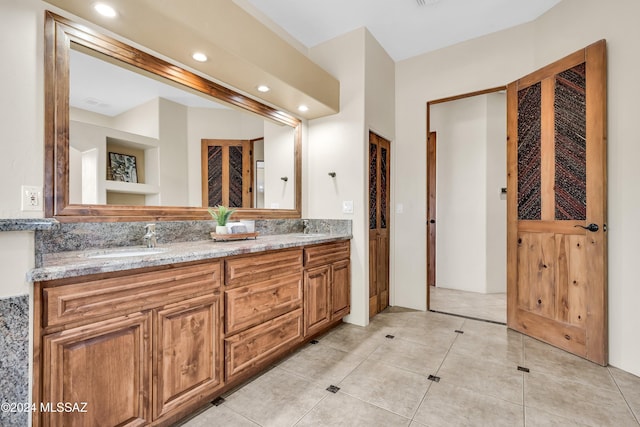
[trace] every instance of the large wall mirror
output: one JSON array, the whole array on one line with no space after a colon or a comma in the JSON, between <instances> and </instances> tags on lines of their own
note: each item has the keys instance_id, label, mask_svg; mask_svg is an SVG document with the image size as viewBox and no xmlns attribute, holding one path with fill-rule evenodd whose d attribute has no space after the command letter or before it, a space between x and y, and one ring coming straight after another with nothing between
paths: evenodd
<instances>
[{"instance_id":1,"label":"large wall mirror","mask_svg":"<svg viewBox=\"0 0 640 427\"><path fill-rule=\"evenodd\" d=\"M301 211L301 124L300 120L151 55L47 11L45 37L45 98L46 107L45 202L46 216L66 221L97 221L167 219L209 219L206 207L221 204L238 208L237 218L299 218Z\"/></svg>"}]
</instances>

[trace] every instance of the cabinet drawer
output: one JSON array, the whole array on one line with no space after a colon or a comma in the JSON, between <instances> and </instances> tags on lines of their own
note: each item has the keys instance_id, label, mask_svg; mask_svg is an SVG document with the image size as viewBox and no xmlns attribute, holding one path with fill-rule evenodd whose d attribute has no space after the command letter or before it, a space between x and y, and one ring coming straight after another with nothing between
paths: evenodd
<instances>
[{"instance_id":1,"label":"cabinet drawer","mask_svg":"<svg viewBox=\"0 0 640 427\"><path fill-rule=\"evenodd\" d=\"M340 260L350 258L350 241L342 241L333 243L304 248L304 266L309 267L328 264Z\"/></svg>"},{"instance_id":2,"label":"cabinet drawer","mask_svg":"<svg viewBox=\"0 0 640 427\"><path fill-rule=\"evenodd\" d=\"M302 308L291 312L225 339L226 380L230 380L252 368L263 366L280 354L291 348L301 340L303 327L302 316Z\"/></svg>"},{"instance_id":3,"label":"cabinet drawer","mask_svg":"<svg viewBox=\"0 0 640 427\"><path fill-rule=\"evenodd\" d=\"M191 297L211 293L221 286L221 268L219 262L213 262L125 276L93 280L85 280L60 286L44 287L42 292L43 302L43 327L47 327L92 320L102 315L123 313L144 310Z\"/></svg>"},{"instance_id":4,"label":"cabinet drawer","mask_svg":"<svg viewBox=\"0 0 640 427\"><path fill-rule=\"evenodd\" d=\"M266 254L235 258L225 261L225 282L227 286L235 286L249 284L272 279L284 277L293 274L301 273L302 267L302 249L296 249L294 250L280 251Z\"/></svg>"},{"instance_id":5,"label":"cabinet drawer","mask_svg":"<svg viewBox=\"0 0 640 427\"><path fill-rule=\"evenodd\" d=\"M230 334L271 319L301 306L302 300L302 274L294 274L281 279L276 279L235 288L225 291L226 334Z\"/></svg>"}]
</instances>

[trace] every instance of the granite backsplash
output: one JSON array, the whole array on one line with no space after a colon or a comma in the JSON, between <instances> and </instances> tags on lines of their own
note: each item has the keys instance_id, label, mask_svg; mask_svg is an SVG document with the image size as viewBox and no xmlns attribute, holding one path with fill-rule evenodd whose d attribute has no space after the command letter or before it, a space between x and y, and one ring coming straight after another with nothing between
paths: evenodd
<instances>
[{"instance_id":1,"label":"granite backsplash","mask_svg":"<svg viewBox=\"0 0 640 427\"><path fill-rule=\"evenodd\" d=\"M47 230L35 230L35 267L42 266L42 259L45 254L72 251L143 245L144 227L149 222L134 222L88 223L62 223L57 227ZM158 245L182 242L206 240L210 238L210 233L215 230L215 221L159 221L155 223ZM299 233L303 231L303 219L279 219L277 220L255 220L255 230L262 235L269 235ZM346 233L351 234L352 220L335 220L309 219L308 231L312 233Z\"/></svg>"}]
</instances>

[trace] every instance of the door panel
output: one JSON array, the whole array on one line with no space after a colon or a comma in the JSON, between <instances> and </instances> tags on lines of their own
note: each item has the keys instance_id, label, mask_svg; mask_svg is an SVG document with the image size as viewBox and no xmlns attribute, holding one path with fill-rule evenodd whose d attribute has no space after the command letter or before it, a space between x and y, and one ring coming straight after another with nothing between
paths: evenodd
<instances>
[{"instance_id":1,"label":"door panel","mask_svg":"<svg viewBox=\"0 0 640 427\"><path fill-rule=\"evenodd\" d=\"M606 115L606 48L603 40L508 85L507 91L508 131L508 326L536 338L603 365L607 364L606 285L606 137L605 133ZM590 224L598 225L597 230L590 231L585 229Z\"/></svg>"},{"instance_id":2,"label":"door panel","mask_svg":"<svg viewBox=\"0 0 640 427\"><path fill-rule=\"evenodd\" d=\"M304 317L304 335L309 337L329 324L331 319L330 302L331 295L330 290L330 280L331 270L330 266L323 266L304 271L304 293L305 297L304 304L305 308Z\"/></svg>"},{"instance_id":3,"label":"door panel","mask_svg":"<svg viewBox=\"0 0 640 427\"><path fill-rule=\"evenodd\" d=\"M208 295L164 307L155 314L155 354L157 361L157 372L154 378L154 418L157 418L173 410L177 410L201 394L209 392L222 384L221 307L219 295Z\"/></svg>"},{"instance_id":4,"label":"door panel","mask_svg":"<svg viewBox=\"0 0 640 427\"><path fill-rule=\"evenodd\" d=\"M437 132L429 132L427 143L427 236L428 241L427 246L427 288L430 289L429 286L435 286L436 268L436 179L437 175L436 164L436 150ZM430 293L427 291L427 308L430 308Z\"/></svg>"},{"instance_id":5,"label":"door panel","mask_svg":"<svg viewBox=\"0 0 640 427\"><path fill-rule=\"evenodd\" d=\"M350 261L347 259L334 263L332 266L332 278L331 300L332 320L339 317L342 317L348 314L350 310L350 279L351 275L350 266Z\"/></svg>"},{"instance_id":6,"label":"door panel","mask_svg":"<svg viewBox=\"0 0 640 427\"><path fill-rule=\"evenodd\" d=\"M202 171L202 198L204 206L211 206L224 205L230 207L252 207L251 189L252 177L252 156L251 141L245 140L217 140L203 139L201 143Z\"/></svg>"},{"instance_id":7,"label":"door panel","mask_svg":"<svg viewBox=\"0 0 640 427\"><path fill-rule=\"evenodd\" d=\"M370 131L369 136L369 286L369 318L389 306L389 232L390 210L390 142Z\"/></svg>"},{"instance_id":8,"label":"door panel","mask_svg":"<svg viewBox=\"0 0 640 427\"><path fill-rule=\"evenodd\" d=\"M53 402L53 410L41 412L42 425L59 426L92 426L99 425L142 426L151 422L149 399L151 398L151 346L150 331L151 317L149 313L136 313L128 316L62 331L43 337L43 403ZM76 411L55 411L56 402L86 402L86 412Z\"/></svg>"}]
</instances>

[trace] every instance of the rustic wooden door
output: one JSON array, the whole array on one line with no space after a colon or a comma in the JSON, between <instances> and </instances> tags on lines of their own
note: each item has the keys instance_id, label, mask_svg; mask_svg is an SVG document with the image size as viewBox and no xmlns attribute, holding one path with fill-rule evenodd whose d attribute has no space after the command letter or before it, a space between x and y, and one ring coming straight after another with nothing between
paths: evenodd
<instances>
[{"instance_id":1,"label":"rustic wooden door","mask_svg":"<svg viewBox=\"0 0 640 427\"><path fill-rule=\"evenodd\" d=\"M607 342L606 157L606 47L604 39L510 84L507 90L508 221L507 250L508 297L507 322L509 327L602 365L607 365Z\"/></svg>"},{"instance_id":2,"label":"rustic wooden door","mask_svg":"<svg viewBox=\"0 0 640 427\"><path fill-rule=\"evenodd\" d=\"M369 136L369 277L369 318L389 306L389 243L390 199L390 142L370 131Z\"/></svg>"},{"instance_id":3,"label":"rustic wooden door","mask_svg":"<svg viewBox=\"0 0 640 427\"><path fill-rule=\"evenodd\" d=\"M427 234L427 308L430 309L430 286L435 286L436 268L436 175L436 146L437 136L436 132L429 132L427 140Z\"/></svg>"},{"instance_id":4,"label":"rustic wooden door","mask_svg":"<svg viewBox=\"0 0 640 427\"><path fill-rule=\"evenodd\" d=\"M203 139L201 143L202 177L202 202L204 207L223 205L229 207L252 207L252 157L251 140L225 140Z\"/></svg>"}]
</instances>

